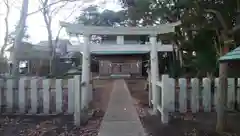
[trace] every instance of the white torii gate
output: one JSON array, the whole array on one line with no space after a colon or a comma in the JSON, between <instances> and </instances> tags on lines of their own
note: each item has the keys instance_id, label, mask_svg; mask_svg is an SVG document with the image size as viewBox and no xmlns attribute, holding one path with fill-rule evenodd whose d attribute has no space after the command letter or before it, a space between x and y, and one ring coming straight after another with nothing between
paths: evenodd
<instances>
[{"instance_id":1,"label":"white torii gate","mask_svg":"<svg viewBox=\"0 0 240 136\"><path fill-rule=\"evenodd\" d=\"M73 24L64 22L60 22L61 26L66 28L66 30L69 34L76 35L82 35L84 38L84 42L83 47L77 47L81 53L83 51L82 70L82 86L83 97L82 97L84 102L83 107L87 107L89 100L87 95L92 94L87 92L89 91L90 71L90 56L91 52L96 51L101 51L105 50L112 51L120 50L139 51L150 51L151 61L151 86L153 99L153 103L157 103L158 103L158 96L155 95L157 90L156 81L159 80L158 61L157 51L173 51L173 45L166 45L166 48L160 41L160 47L158 46L159 44L157 41L157 35L160 34L173 33L175 30L175 26L182 24L179 22L161 25L157 26L135 27L125 27L121 26L117 27L113 27L91 26L85 26L82 24ZM95 45L89 43L89 39L91 35L117 35L116 45L101 47L101 45ZM124 44L124 35L150 35L150 47L148 44L139 46L135 44L133 45L120 46ZM156 114L157 108L154 104L153 109Z\"/></svg>"}]
</instances>

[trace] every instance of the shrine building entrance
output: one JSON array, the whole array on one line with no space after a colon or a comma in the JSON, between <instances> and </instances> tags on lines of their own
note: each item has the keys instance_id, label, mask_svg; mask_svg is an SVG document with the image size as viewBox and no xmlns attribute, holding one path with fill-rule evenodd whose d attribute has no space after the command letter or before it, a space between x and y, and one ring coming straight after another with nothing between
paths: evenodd
<instances>
[{"instance_id":1,"label":"shrine building entrance","mask_svg":"<svg viewBox=\"0 0 240 136\"><path fill-rule=\"evenodd\" d=\"M109 57L109 56L107 57L101 57L99 61L99 75L102 76L120 75L136 75L141 76L142 74L142 57L140 56L115 56Z\"/></svg>"}]
</instances>

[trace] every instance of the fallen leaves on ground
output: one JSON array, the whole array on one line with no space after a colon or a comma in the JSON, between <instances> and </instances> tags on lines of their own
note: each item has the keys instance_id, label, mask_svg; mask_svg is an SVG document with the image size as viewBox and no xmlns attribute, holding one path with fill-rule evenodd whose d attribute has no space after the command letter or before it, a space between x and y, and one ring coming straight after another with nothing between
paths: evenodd
<instances>
[{"instance_id":1,"label":"fallen leaves on ground","mask_svg":"<svg viewBox=\"0 0 240 136\"><path fill-rule=\"evenodd\" d=\"M79 128L73 125L73 117L71 116L67 116L63 115L55 117L49 117L34 116L30 117L22 116L17 116L13 117L7 116L1 116L0 119L0 135L3 136L80 136L78 135L85 136L97 136L102 118L103 113L102 112L97 110L93 116L89 120L86 125Z\"/></svg>"}]
</instances>

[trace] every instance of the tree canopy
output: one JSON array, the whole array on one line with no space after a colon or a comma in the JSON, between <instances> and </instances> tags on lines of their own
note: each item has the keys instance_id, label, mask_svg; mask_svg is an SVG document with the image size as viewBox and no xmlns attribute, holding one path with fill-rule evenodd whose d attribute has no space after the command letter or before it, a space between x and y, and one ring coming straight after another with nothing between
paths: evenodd
<instances>
[{"instance_id":1,"label":"tree canopy","mask_svg":"<svg viewBox=\"0 0 240 136\"><path fill-rule=\"evenodd\" d=\"M99 12L98 7L96 6L91 6L84 9L82 14L77 18L77 21L86 25L104 26L110 26L121 25L125 25L126 17L126 12L124 11L115 12L110 10L104 10L103 12Z\"/></svg>"},{"instance_id":2,"label":"tree canopy","mask_svg":"<svg viewBox=\"0 0 240 136\"><path fill-rule=\"evenodd\" d=\"M238 43L237 32L233 35L228 33L229 30L233 28L236 24L239 17L239 11L240 7L239 4L239 0L172 0L161 0L163 1L155 0L150 1L146 0L120 0L123 4L124 7L128 9L128 17L134 22L138 25L155 25L165 23L174 22L180 20L182 21L182 25L176 29L175 41L179 48L178 48L182 58L183 66L187 71L191 71L197 75L215 74L217 70L217 62L218 56L222 54L223 50L227 48L227 50L235 47L236 43ZM223 31L227 33L227 38L235 41L227 46L229 47L223 47L225 40L221 35Z\"/></svg>"},{"instance_id":3,"label":"tree canopy","mask_svg":"<svg viewBox=\"0 0 240 136\"><path fill-rule=\"evenodd\" d=\"M218 58L226 48L226 50L236 47L235 46L238 42L238 33L233 34L228 32L239 22L240 17L239 16L240 7L239 0L160 0L119 0L124 8L124 10L116 12L108 10L99 13L97 5L86 8L83 12L77 19L77 21L88 25L107 26L123 25L126 26L138 26L157 25L174 22L181 20L182 21L182 25L176 28L176 33L173 39L178 47L178 58L181 63L184 73L188 73L190 71L191 76L199 76L214 75L218 69ZM223 39L222 32L226 33L227 38L233 41L226 47L223 46L226 39Z\"/></svg>"}]
</instances>

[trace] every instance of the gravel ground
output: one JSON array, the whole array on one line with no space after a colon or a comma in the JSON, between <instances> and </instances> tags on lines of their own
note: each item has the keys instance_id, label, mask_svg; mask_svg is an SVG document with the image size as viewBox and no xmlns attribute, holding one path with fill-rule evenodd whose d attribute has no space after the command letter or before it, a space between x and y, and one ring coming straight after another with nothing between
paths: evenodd
<instances>
[{"instance_id":1,"label":"gravel ground","mask_svg":"<svg viewBox=\"0 0 240 136\"><path fill-rule=\"evenodd\" d=\"M62 115L50 116L0 116L0 136L97 136L101 122L102 119L106 110L109 98L112 88L112 81L94 81L94 86L95 90L93 94L93 98L94 100L91 106L94 112L90 120L84 125L79 128L75 127L73 123L73 116Z\"/></svg>"}]
</instances>

